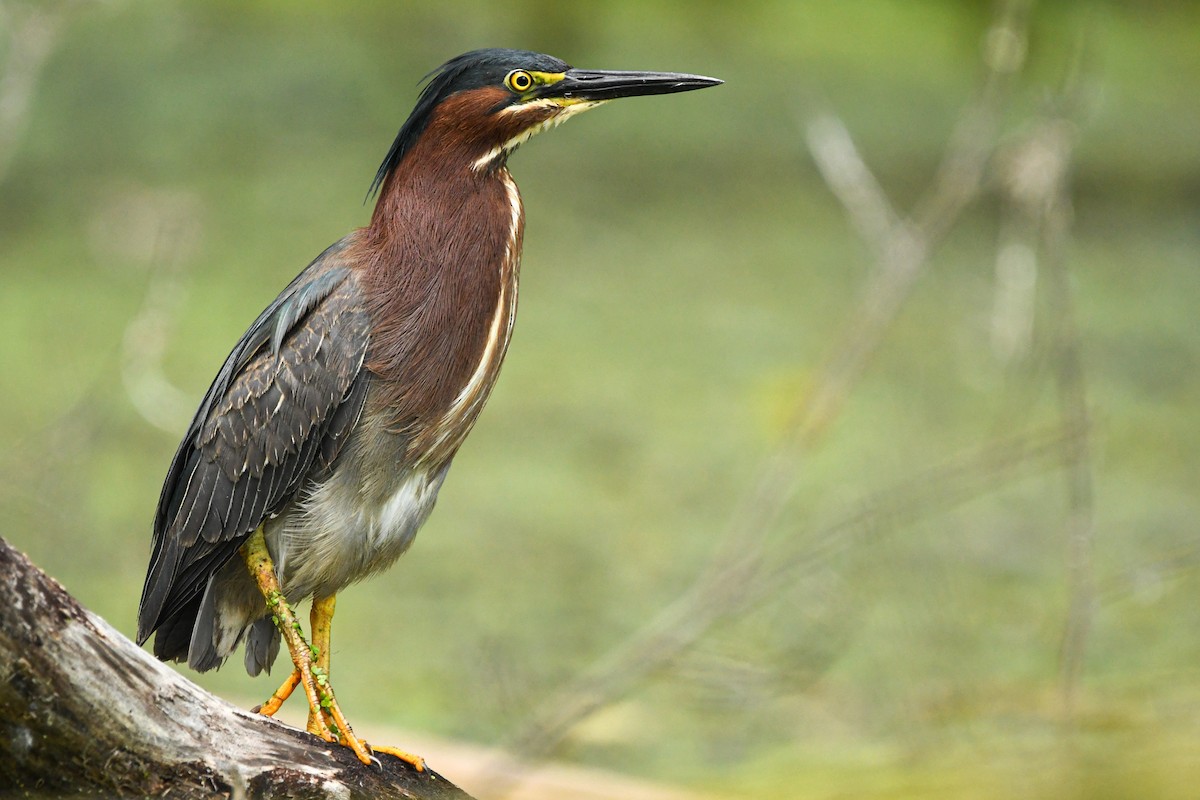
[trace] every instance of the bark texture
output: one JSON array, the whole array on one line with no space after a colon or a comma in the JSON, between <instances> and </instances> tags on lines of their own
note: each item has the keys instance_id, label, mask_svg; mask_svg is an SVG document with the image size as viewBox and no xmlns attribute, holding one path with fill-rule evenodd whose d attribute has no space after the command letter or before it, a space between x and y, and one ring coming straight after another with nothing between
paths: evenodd
<instances>
[{"instance_id":1,"label":"bark texture","mask_svg":"<svg viewBox=\"0 0 1200 800\"><path fill-rule=\"evenodd\" d=\"M103 620L83 607L0 537L0 797L50 797L72 795L115 797L169 796L173 798L347 798L471 799L431 769L420 773L389 755L380 756L380 766L364 767L350 750L233 706L203 690L147 654Z\"/></svg>"}]
</instances>

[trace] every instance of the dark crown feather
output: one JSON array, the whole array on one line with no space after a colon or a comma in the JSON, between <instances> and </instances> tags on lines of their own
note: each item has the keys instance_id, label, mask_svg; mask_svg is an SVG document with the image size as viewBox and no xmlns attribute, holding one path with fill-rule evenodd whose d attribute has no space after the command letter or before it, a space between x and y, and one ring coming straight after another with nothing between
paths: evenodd
<instances>
[{"instance_id":1,"label":"dark crown feather","mask_svg":"<svg viewBox=\"0 0 1200 800\"><path fill-rule=\"evenodd\" d=\"M555 57L529 51L492 48L472 51L455 57L423 77L424 87L413 110L401 128L376 174L367 194L368 200L380 190L387 178L399 165L428 125L437 106L456 92L498 83L510 70L520 68L550 72L564 72L571 67Z\"/></svg>"}]
</instances>

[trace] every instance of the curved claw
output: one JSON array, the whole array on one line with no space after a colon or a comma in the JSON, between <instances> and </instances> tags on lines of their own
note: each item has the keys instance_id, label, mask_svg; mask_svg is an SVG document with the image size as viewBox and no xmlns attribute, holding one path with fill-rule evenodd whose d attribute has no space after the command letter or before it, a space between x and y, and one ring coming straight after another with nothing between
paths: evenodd
<instances>
[{"instance_id":1,"label":"curved claw","mask_svg":"<svg viewBox=\"0 0 1200 800\"><path fill-rule=\"evenodd\" d=\"M370 766L373 761L377 761L369 747L366 743L354 735L347 725L343 734L339 739L340 743L345 746L349 747L363 764Z\"/></svg>"}]
</instances>

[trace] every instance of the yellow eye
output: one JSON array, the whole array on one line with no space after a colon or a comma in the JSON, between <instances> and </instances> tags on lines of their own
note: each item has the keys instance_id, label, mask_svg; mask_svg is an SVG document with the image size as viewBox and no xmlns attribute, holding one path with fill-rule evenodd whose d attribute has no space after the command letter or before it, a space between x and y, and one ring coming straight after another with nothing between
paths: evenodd
<instances>
[{"instance_id":1,"label":"yellow eye","mask_svg":"<svg viewBox=\"0 0 1200 800\"><path fill-rule=\"evenodd\" d=\"M519 93L523 93L529 90L534 84L534 80L530 73L524 70L514 70L507 75L505 79L505 84L513 91Z\"/></svg>"}]
</instances>

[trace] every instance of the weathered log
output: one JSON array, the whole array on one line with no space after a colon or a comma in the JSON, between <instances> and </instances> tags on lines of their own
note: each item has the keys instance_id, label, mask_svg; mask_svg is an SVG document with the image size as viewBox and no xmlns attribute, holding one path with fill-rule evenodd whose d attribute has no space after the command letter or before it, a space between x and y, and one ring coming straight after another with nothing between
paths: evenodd
<instances>
[{"instance_id":1,"label":"weathered log","mask_svg":"<svg viewBox=\"0 0 1200 800\"><path fill-rule=\"evenodd\" d=\"M36 797L74 795L114 797L167 796L174 798L244 797L253 798L466 798L470 797L432 770L419 772L394 757L383 754L377 766L363 766L349 750L220 700L151 657L99 617L86 610L61 587L0 537L0 796Z\"/></svg>"}]
</instances>

